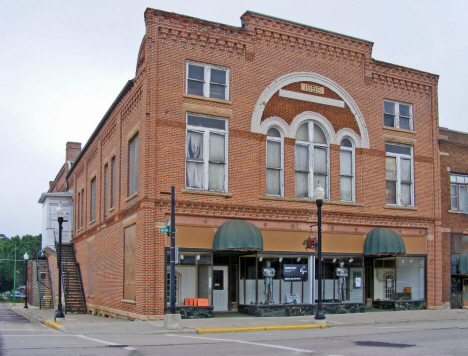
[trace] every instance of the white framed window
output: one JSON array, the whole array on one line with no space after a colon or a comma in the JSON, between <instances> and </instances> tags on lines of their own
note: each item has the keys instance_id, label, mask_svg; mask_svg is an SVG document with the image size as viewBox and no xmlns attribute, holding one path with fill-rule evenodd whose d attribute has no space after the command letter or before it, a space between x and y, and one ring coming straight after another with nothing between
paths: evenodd
<instances>
[{"instance_id":1,"label":"white framed window","mask_svg":"<svg viewBox=\"0 0 468 356\"><path fill-rule=\"evenodd\" d=\"M284 148L283 141L283 137L279 129L272 126L267 132L266 153L266 194L274 196L283 196L284 177L283 170L283 152Z\"/></svg>"},{"instance_id":2,"label":"white framed window","mask_svg":"<svg viewBox=\"0 0 468 356\"><path fill-rule=\"evenodd\" d=\"M188 94L224 100L229 100L229 68L188 61L187 64L187 70L186 93Z\"/></svg>"},{"instance_id":3,"label":"white framed window","mask_svg":"<svg viewBox=\"0 0 468 356\"><path fill-rule=\"evenodd\" d=\"M128 197L136 193L137 193L138 187L138 135L135 135L129 142L129 156L128 163L129 161L128 170Z\"/></svg>"},{"instance_id":4,"label":"white framed window","mask_svg":"<svg viewBox=\"0 0 468 356\"><path fill-rule=\"evenodd\" d=\"M385 144L386 154L386 205L409 206L414 206L413 163L413 146L408 146L387 143Z\"/></svg>"},{"instance_id":5,"label":"white framed window","mask_svg":"<svg viewBox=\"0 0 468 356\"><path fill-rule=\"evenodd\" d=\"M384 100L384 126L397 128L409 130L413 130L413 124L412 105L388 100Z\"/></svg>"},{"instance_id":6,"label":"white framed window","mask_svg":"<svg viewBox=\"0 0 468 356\"><path fill-rule=\"evenodd\" d=\"M227 119L191 114L187 114L186 139L186 188L193 189L226 192L228 179L227 174L228 170L227 165L228 145L227 138Z\"/></svg>"},{"instance_id":7,"label":"white framed window","mask_svg":"<svg viewBox=\"0 0 468 356\"><path fill-rule=\"evenodd\" d=\"M468 175L454 174L450 174L450 180L451 202L451 210L456 211L460 211L464 213L464 214L468 214Z\"/></svg>"},{"instance_id":8,"label":"white framed window","mask_svg":"<svg viewBox=\"0 0 468 356\"><path fill-rule=\"evenodd\" d=\"M354 146L352 141L348 138L342 138L340 145L340 200L347 202L353 202L355 195L355 188L354 190L355 182L354 176L355 170L355 163Z\"/></svg>"},{"instance_id":9,"label":"white framed window","mask_svg":"<svg viewBox=\"0 0 468 356\"><path fill-rule=\"evenodd\" d=\"M329 157L328 140L322 128L317 124L312 121L308 121L299 126L296 133L295 150L295 194L296 198L300 198L313 199L313 195L314 187L319 183L325 191L325 200L329 197L328 181L329 173Z\"/></svg>"},{"instance_id":10,"label":"white framed window","mask_svg":"<svg viewBox=\"0 0 468 356\"><path fill-rule=\"evenodd\" d=\"M95 220L96 216L96 177L95 177L91 180L90 185L90 221L91 221Z\"/></svg>"}]
</instances>

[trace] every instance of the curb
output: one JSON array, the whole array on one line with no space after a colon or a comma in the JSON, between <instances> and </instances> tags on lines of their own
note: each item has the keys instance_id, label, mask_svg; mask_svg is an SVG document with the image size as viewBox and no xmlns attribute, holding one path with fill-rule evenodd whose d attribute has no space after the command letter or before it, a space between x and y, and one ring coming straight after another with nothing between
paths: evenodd
<instances>
[{"instance_id":1,"label":"curb","mask_svg":"<svg viewBox=\"0 0 468 356\"><path fill-rule=\"evenodd\" d=\"M52 321L47 320L43 321L43 324L51 328L58 330L60 330L60 328L64 327L64 326L53 321Z\"/></svg>"},{"instance_id":2,"label":"curb","mask_svg":"<svg viewBox=\"0 0 468 356\"><path fill-rule=\"evenodd\" d=\"M260 331L281 330L301 329L322 328L326 328L329 326L325 324L311 324L307 325L294 325L272 326L250 327L243 327L221 328L210 328L196 329L197 334L210 333L217 333L240 332Z\"/></svg>"}]
</instances>

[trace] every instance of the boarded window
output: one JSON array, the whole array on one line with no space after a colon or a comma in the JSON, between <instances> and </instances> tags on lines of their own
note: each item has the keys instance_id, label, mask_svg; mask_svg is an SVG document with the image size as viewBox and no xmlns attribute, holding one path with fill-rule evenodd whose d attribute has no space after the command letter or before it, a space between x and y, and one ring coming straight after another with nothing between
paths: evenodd
<instances>
[{"instance_id":1,"label":"boarded window","mask_svg":"<svg viewBox=\"0 0 468 356\"><path fill-rule=\"evenodd\" d=\"M123 298L129 300L135 300L135 246L136 224L134 224L124 229L124 289Z\"/></svg>"},{"instance_id":2,"label":"boarded window","mask_svg":"<svg viewBox=\"0 0 468 356\"><path fill-rule=\"evenodd\" d=\"M135 135L129 143L129 178L128 182L129 186L129 190L128 195L130 196L136 193L138 186L138 135Z\"/></svg>"},{"instance_id":3,"label":"boarded window","mask_svg":"<svg viewBox=\"0 0 468 356\"><path fill-rule=\"evenodd\" d=\"M91 188L90 211L90 219L91 221L95 220L95 216L96 208L95 210L96 198L96 178L93 178L91 181Z\"/></svg>"}]
</instances>

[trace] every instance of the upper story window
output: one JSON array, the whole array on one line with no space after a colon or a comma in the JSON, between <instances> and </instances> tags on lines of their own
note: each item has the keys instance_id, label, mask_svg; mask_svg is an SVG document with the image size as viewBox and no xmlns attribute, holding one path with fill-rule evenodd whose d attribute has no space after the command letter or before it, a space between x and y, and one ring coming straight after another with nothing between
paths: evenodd
<instances>
[{"instance_id":1,"label":"upper story window","mask_svg":"<svg viewBox=\"0 0 468 356\"><path fill-rule=\"evenodd\" d=\"M227 191L227 120L218 118L188 114L187 119L186 152L186 187L196 189L223 192Z\"/></svg>"},{"instance_id":2,"label":"upper story window","mask_svg":"<svg viewBox=\"0 0 468 356\"><path fill-rule=\"evenodd\" d=\"M296 132L295 153L295 194L296 198L306 198L313 199L313 195L314 187L319 183L325 191L325 199L328 199L328 142L325 134L321 127L312 121L301 124Z\"/></svg>"},{"instance_id":3,"label":"upper story window","mask_svg":"<svg viewBox=\"0 0 468 356\"><path fill-rule=\"evenodd\" d=\"M138 135L135 135L129 142L129 152L128 181L128 197L136 193L137 193L138 185Z\"/></svg>"},{"instance_id":4,"label":"upper story window","mask_svg":"<svg viewBox=\"0 0 468 356\"><path fill-rule=\"evenodd\" d=\"M388 205L407 206L414 206L413 167L413 147L387 143L385 144L386 154L386 202Z\"/></svg>"},{"instance_id":5,"label":"upper story window","mask_svg":"<svg viewBox=\"0 0 468 356\"><path fill-rule=\"evenodd\" d=\"M266 194L274 196L283 196L283 138L280 132L277 128L272 127L267 132L266 155Z\"/></svg>"},{"instance_id":6,"label":"upper story window","mask_svg":"<svg viewBox=\"0 0 468 356\"><path fill-rule=\"evenodd\" d=\"M96 214L96 179L95 177L91 180L90 187L90 196L91 194L90 201L90 219L91 221L95 220Z\"/></svg>"},{"instance_id":7,"label":"upper story window","mask_svg":"<svg viewBox=\"0 0 468 356\"><path fill-rule=\"evenodd\" d=\"M111 159L110 176L110 208L113 208L114 206L115 184L115 157L114 155Z\"/></svg>"},{"instance_id":8,"label":"upper story window","mask_svg":"<svg viewBox=\"0 0 468 356\"><path fill-rule=\"evenodd\" d=\"M353 202L354 200L354 148L353 144L351 140L347 138L343 138L340 144L340 201Z\"/></svg>"},{"instance_id":9,"label":"upper story window","mask_svg":"<svg viewBox=\"0 0 468 356\"><path fill-rule=\"evenodd\" d=\"M397 128L409 130L413 130L413 126L412 105L386 100L384 100L384 126Z\"/></svg>"},{"instance_id":10,"label":"upper story window","mask_svg":"<svg viewBox=\"0 0 468 356\"><path fill-rule=\"evenodd\" d=\"M103 197L104 203L104 217L108 216L107 215L107 200L108 196L107 192L108 188L108 164L106 163L104 167L104 178L103 176L104 184L104 199Z\"/></svg>"},{"instance_id":11,"label":"upper story window","mask_svg":"<svg viewBox=\"0 0 468 356\"><path fill-rule=\"evenodd\" d=\"M187 94L200 96L224 100L229 100L229 69L222 67L207 64L192 62L187 62L187 85L186 90Z\"/></svg>"},{"instance_id":12,"label":"upper story window","mask_svg":"<svg viewBox=\"0 0 468 356\"><path fill-rule=\"evenodd\" d=\"M464 212L463 213L468 215L468 175L450 174L450 179L451 201L451 210Z\"/></svg>"}]
</instances>

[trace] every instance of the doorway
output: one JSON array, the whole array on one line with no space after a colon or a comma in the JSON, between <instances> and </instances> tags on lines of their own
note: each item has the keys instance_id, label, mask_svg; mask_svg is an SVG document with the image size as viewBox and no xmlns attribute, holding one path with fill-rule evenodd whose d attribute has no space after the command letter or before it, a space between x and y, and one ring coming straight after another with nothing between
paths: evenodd
<instances>
[{"instance_id":1,"label":"doorway","mask_svg":"<svg viewBox=\"0 0 468 356\"><path fill-rule=\"evenodd\" d=\"M365 307L368 308L372 308L373 296L374 296L373 287L373 278L374 274L373 263L373 259L367 258L365 258L365 286L364 284L365 290Z\"/></svg>"},{"instance_id":2,"label":"doorway","mask_svg":"<svg viewBox=\"0 0 468 356\"><path fill-rule=\"evenodd\" d=\"M214 266L213 269L213 311L217 312L218 311L228 311L228 266Z\"/></svg>"}]
</instances>

